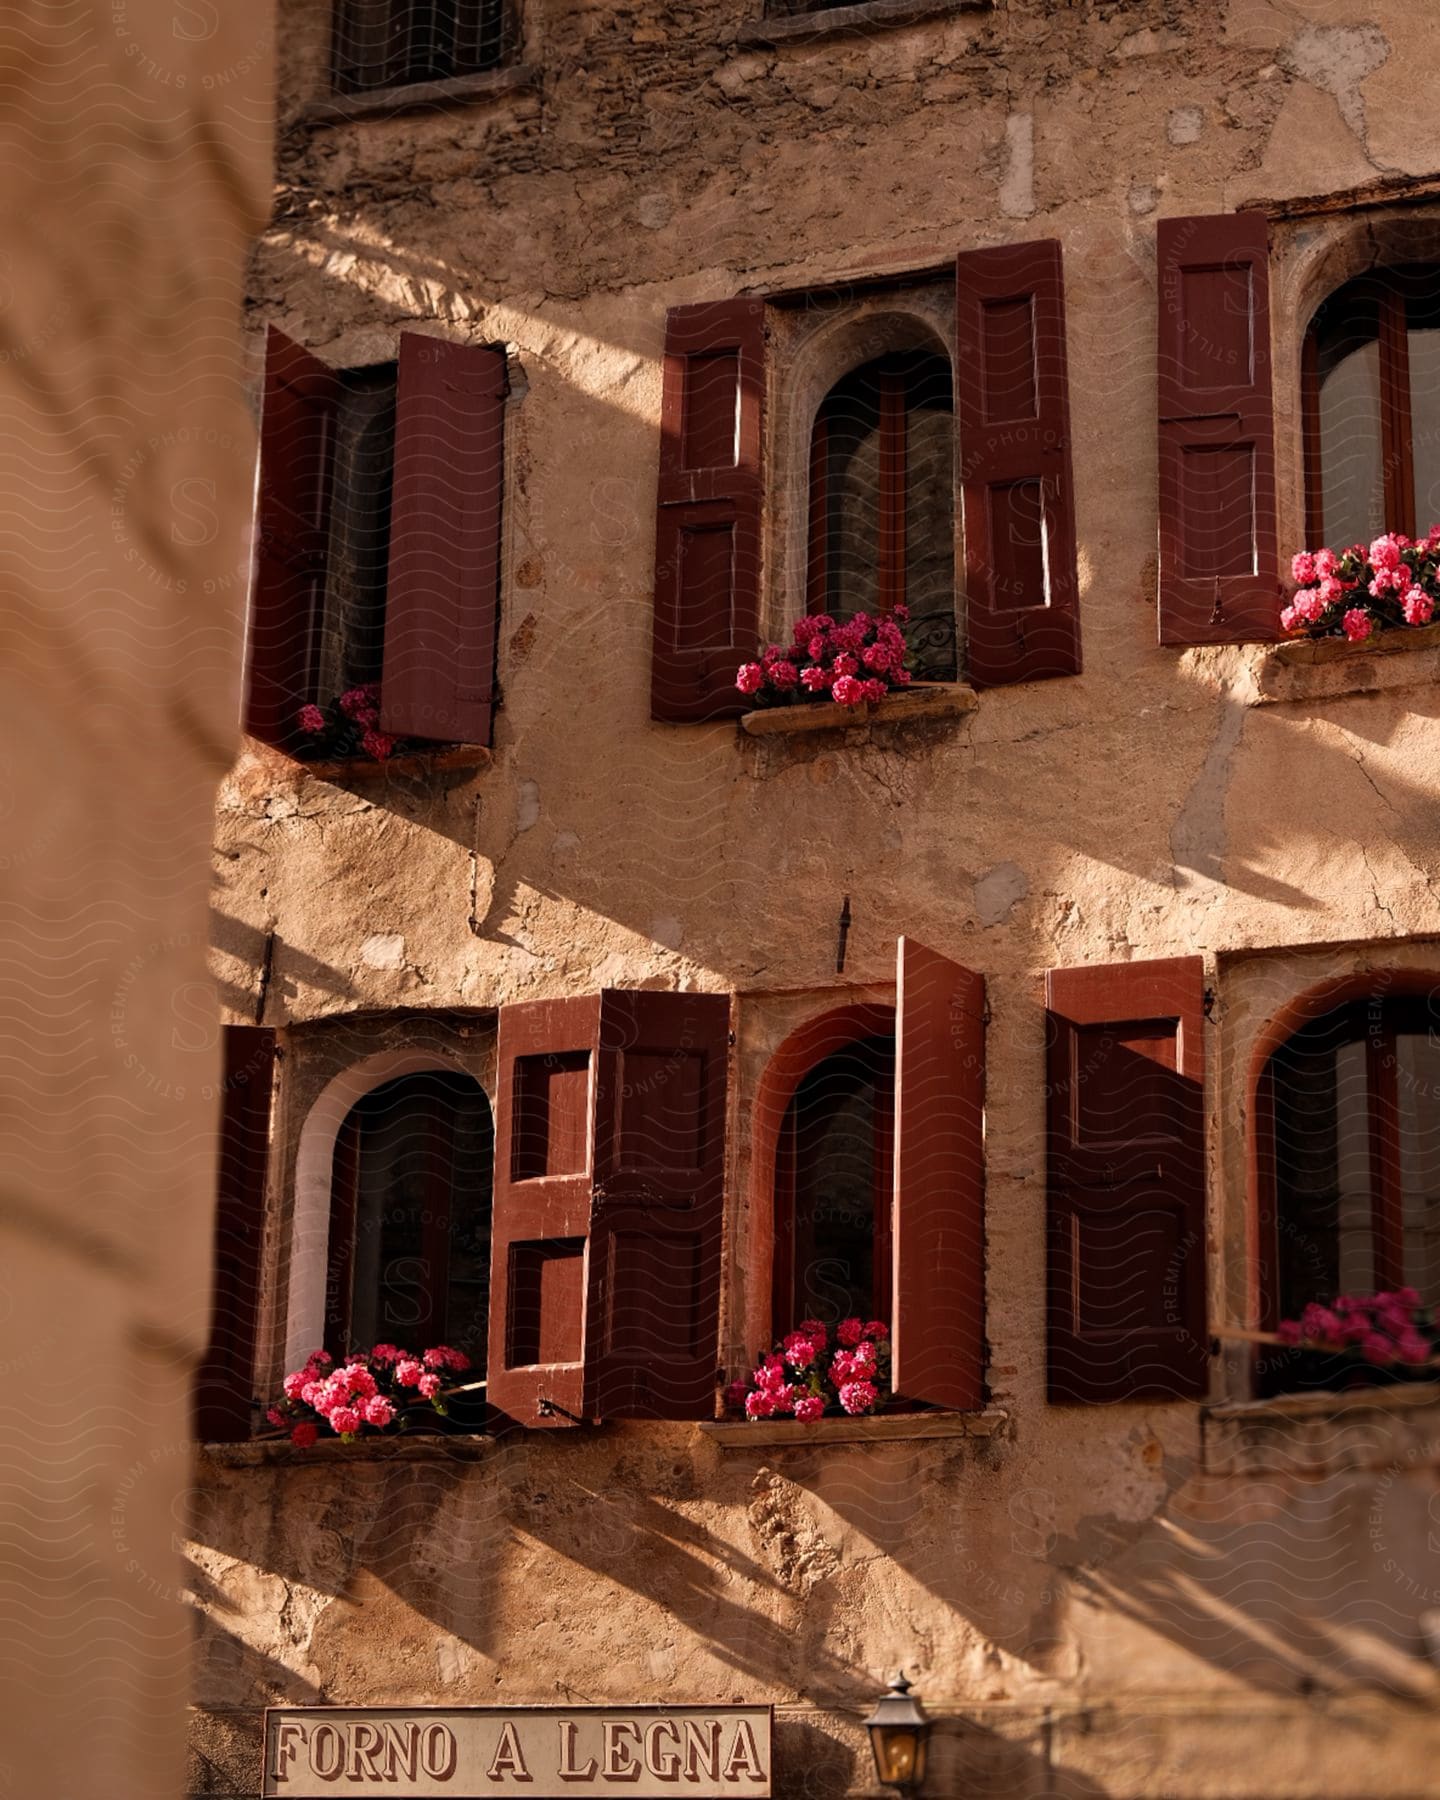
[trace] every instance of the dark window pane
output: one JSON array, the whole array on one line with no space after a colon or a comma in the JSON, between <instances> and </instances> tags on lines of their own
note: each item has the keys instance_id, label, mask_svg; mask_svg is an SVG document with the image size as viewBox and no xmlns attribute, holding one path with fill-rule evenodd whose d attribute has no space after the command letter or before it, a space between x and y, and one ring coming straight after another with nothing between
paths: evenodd
<instances>
[{"instance_id":1,"label":"dark window pane","mask_svg":"<svg viewBox=\"0 0 1440 1800\"><path fill-rule=\"evenodd\" d=\"M1295 1318L1309 1301L1331 1299L1338 1293L1374 1291L1373 1214L1368 1129L1368 1097L1365 1044L1350 1035L1354 1027L1343 1018L1300 1035L1275 1056L1275 1124L1281 1317Z\"/></svg>"},{"instance_id":2,"label":"dark window pane","mask_svg":"<svg viewBox=\"0 0 1440 1800\"><path fill-rule=\"evenodd\" d=\"M503 63L507 50L507 10L503 0L338 0L334 16L333 78L339 92L363 92L479 72Z\"/></svg>"},{"instance_id":3,"label":"dark window pane","mask_svg":"<svg viewBox=\"0 0 1440 1800\"><path fill-rule=\"evenodd\" d=\"M321 626L319 695L323 701L351 687L381 679L391 522L396 416L397 366L389 363L342 374L342 395L336 418L325 592Z\"/></svg>"},{"instance_id":4,"label":"dark window pane","mask_svg":"<svg viewBox=\"0 0 1440 1800\"><path fill-rule=\"evenodd\" d=\"M793 1169L793 1317L775 1322L782 1332L808 1316L832 1324L849 1315L888 1314L888 1270L881 1240L888 1242L888 1213L891 1189L894 1039L887 1037L868 1040L822 1061L801 1082L790 1105L784 1132Z\"/></svg>"},{"instance_id":5,"label":"dark window pane","mask_svg":"<svg viewBox=\"0 0 1440 1800\"><path fill-rule=\"evenodd\" d=\"M1440 267L1411 271L1406 283L1406 308L1416 533L1422 535L1440 521Z\"/></svg>"},{"instance_id":6,"label":"dark window pane","mask_svg":"<svg viewBox=\"0 0 1440 1800\"><path fill-rule=\"evenodd\" d=\"M1396 1092L1398 1116L1404 1247L1403 1260L1406 1281L1428 1299L1440 1298L1440 1031L1400 1033L1396 1042Z\"/></svg>"},{"instance_id":7,"label":"dark window pane","mask_svg":"<svg viewBox=\"0 0 1440 1800\"><path fill-rule=\"evenodd\" d=\"M953 403L950 369L946 359L927 352L891 354L854 370L834 386L822 405L816 422L826 444L819 475L825 484L825 609L838 618L880 610L886 590L882 561L888 544L898 544L903 561L903 593L911 612L912 673L919 679L954 680L957 669L954 568ZM883 467L882 389L898 393L899 443L891 448L904 483L886 482Z\"/></svg>"},{"instance_id":8,"label":"dark window pane","mask_svg":"<svg viewBox=\"0 0 1440 1800\"><path fill-rule=\"evenodd\" d=\"M483 1379L487 1341L493 1135L490 1109L484 1093L468 1077L439 1073L402 1077L373 1091L358 1103L359 1143L356 1183L350 1339L355 1348L386 1341L414 1351L445 1341L465 1351L475 1366L471 1379Z\"/></svg>"},{"instance_id":9,"label":"dark window pane","mask_svg":"<svg viewBox=\"0 0 1440 1800\"><path fill-rule=\"evenodd\" d=\"M1317 361L1322 500L1325 542L1335 548L1370 539L1385 527L1385 510L1379 342L1379 303L1373 292L1347 288L1334 295L1321 310L1314 325Z\"/></svg>"}]
</instances>

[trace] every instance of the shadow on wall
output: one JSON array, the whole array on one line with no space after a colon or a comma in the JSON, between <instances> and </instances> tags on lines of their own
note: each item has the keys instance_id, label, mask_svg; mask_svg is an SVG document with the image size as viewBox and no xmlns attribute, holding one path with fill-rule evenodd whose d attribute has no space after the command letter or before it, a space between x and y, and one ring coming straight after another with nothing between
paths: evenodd
<instances>
[{"instance_id":1,"label":"shadow on wall","mask_svg":"<svg viewBox=\"0 0 1440 1800\"><path fill-rule=\"evenodd\" d=\"M1433 1709L1440 1681L1422 1656L1414 1621L1426 1572L1430 1467L1314 1479L1206 1480L1179 1458L1155 1459L1152 1517L1083 1517L1061 1531L1062 1497L1024 1483L1008 1450L926 1446L761 1452L763 1460L696 1445L690 1428L656 1427L502 1443L477 1460L338 1460L206 1472L191 1554L201 1625L196 1699L202 1708L256 1709L270 1702L447 1703L769 1700L828 1708L858 1723L890 1667L918 1668L927 1697L955 1707L978 1695L974 1719L949 1720L937 1743L937 1769L952 1766L964 1791L1001 1795L1103 1795L1105 1787L1053 1766L1045 1707L1122 1694L1143 1714L1147 1695L1193 1691L1201 1708L1236 1706L1246 1693L1296 1701L1369 1692ZM869 1781L862 1738L786 1718L786 1792L826 1799ZM1011 1715L997 1732L985 1720L997 1706Z\"/></svg>"}]
</instances>

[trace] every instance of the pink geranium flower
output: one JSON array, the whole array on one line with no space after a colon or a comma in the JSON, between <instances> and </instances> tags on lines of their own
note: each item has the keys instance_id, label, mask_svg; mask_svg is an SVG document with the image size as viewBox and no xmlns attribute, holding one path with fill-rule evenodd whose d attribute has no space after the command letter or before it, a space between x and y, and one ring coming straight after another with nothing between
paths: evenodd
<instances>
[{"instance_id":1,"label":"pink geranium flower","mask_svg":"<svg viewBox=\"0 0 1440 1800\"><path fill-rule=\"evenodd\" d=\"M855 1380L840 1387L839 1394L840 1404L846 1413L854 1415L870 1411L874 1406L878 1398L878 1392L873 1383L867 1380Z\"/></svg>"},{"instance_id":2,"label":"pink geranium flower","mask_svg":"<svg viewBox=\"0 0 1440 1800\"><path fill-rule=\"evenodd\" d=\"M1345 635L1352 642L1362 641L1370 636L1373 630L1373 622L1368 613L1358 608L1351 608L1343 615L1342 624Z\"/></svg>"}]
</instances>

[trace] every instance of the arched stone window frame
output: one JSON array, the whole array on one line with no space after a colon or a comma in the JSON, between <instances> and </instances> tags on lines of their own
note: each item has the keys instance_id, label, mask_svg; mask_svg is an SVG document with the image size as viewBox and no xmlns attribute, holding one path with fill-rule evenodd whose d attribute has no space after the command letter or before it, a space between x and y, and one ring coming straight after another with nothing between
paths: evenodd
<instances>
[{"instance_id":1,"label":"arched stone window frame","mask_svg":"<svg viewBox=\"0 0 1440 1800\"><path fill-rule=\"evenodd\" d=\"M1221 1265L1212 1286L1212 1318L1218 1331L1255 1332L1269 1316L1262 1212L1266 1197L1260 1089L1268 1059L1297 1029L1338 1006L1371 996L1419 995L1440 989L1440 961L1434 944L1397 942L1330 949L1280 949L1219 955L1214 976L1220 1052L1220 1096L1212 1127L1212 1215L1222 1218ZM1243 1337L1221 1337L1224 1393L1234 1400L1248 1400L1254 1391L1256 1348Z\"/></svg>"},{"instance_id":2,"label":"arched stone window frame","mask_svg":"<svg viewBox=\"0 0 1440 1800\"><path fill-rule=\"evenodd\" d=\"M332 1190L336 1145L340 1130L353 1107L368 1093L401 1076L424 1073L460 1074L476 1082L494 1109L493 1027L482 1044L483 1066L465 1055L431 1043L397 1044L354 1059L329 1078L308 1107L294 1137L293 1170L290 1187L293 1198L281 1235L278 1289L282 1296L280 1320L284 1370L299 1366L325 1339L326 1284L329 1261ZM299 1055L313 1054L312 1045L301 1044Z\"/></svg>"},{"instance_id":3,"label":"arched stone window frame","mask_svg":"<svg viewBox=\"0 0 1440 1800\"><path fill-rule=\"evenodd\" d=\"M800 304L777 302L770 307L767 412L769 421L767 533L762 624L766 638L788 642L791 624L806 611L810 526L811 443L817 413L836 382L864 364L893 352L921 350L945 356L953 375L956 353L955 278L935 275L905 285L887 284L871 290L808 293ZM958 492L959 453L957 437L953 546L957 646L963 671L965 642L963 538Z\"/></svg>"},{"instance_id":4,"label":"arched stone window frame","mask_svg":"<svg viewBox=\"0 0 1440 1800\"><path fill-rule=\"evenodd\" d=\"M1346 215L1315 215L1276 206L1271 215L1271 331L1273 360L1277 498L1282 574L1288 576L1288 557L1300 548L1319 548L1308 536L1304 387L1306 344L1311 325L1324 299L1356 277L1390 267L1440 261L1440 211L1432 201L1358 209ZM1418 521L1422 531L1431 521Z\"/></svg>"},{"instance_id":5,"label":"arched stone window frame","mask_svg":"<svg viewBox=\"0 0 1440 1800\"><path fill-rule=\"evenodd\" d=\"M736 1227L736 1240L743 1248L744 1289L738 1306L731 1307L731 1318L741 1326L740 1360L767 1345L798 1321L774 1318L773 1307L777 1213L776 1166L781 1128L789 1105L803 1077L828 1056L872 1037L896 1031L896 1011L894 1001L856 997L814 1013L795 1024L765 1057L754 1086L750 1109L748 1217Z\"/></svg>"}]
</instances>

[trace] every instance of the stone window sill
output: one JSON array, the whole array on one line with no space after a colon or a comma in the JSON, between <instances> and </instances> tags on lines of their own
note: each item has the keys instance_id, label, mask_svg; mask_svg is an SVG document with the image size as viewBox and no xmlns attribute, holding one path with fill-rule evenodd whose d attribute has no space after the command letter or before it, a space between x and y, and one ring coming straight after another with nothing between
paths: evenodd
<instances>
[{"instance_id":1,"label":"stone window sill","mask_svg":"<svg viewBox=\"0 0 1440 1800\"><path fill-rule=\"evenodd\" d=\"M795 736L823 732L863 730L875 724L896 724L925 719L956 717L972 712L978 704L977 690L964 683L937 683L890 694L886 699L857 708L844 708L829 700L754 710L739 716L741 731L752 737Z\"/></svg>"},{"instance_id":2,"label":"stone window sill","mask_svg":"<svg viewBox=\"0 0 1440 1800\"><path fill-rule=\"evenodd\" d=\"M869 34L879 28L895 27L954 14L992 10L993 0L863 0L857 4L765 19L737 33L734 42L741 48L760 47L773 48L796 42L806 43L825 38Z\"/></svg>"},{"instance_id":3,"label":"stone window sill","mask_svg":"<svg viewBox=\"0 0 1440 1800\"><path fill-rule=\"evenodd\" d=\"M207 1443L197 1446L199 1455L217 1466L232 1468L283 1466L347 1466L393 1462L445 1462L481 1460L494 1453L498 1440L489 1434L455 1434L363 1438L349 1445L336 1438L324 1439L307 1448L297 1447L286 1438L264 1439L233 1443Z\"/></svg>"},{"instance_id":4,"label":"stone window sill","mask_svg":"<svg viewBox=\"0 0 1440 1800\"><path fill-rule=\"evenodd\" d=\"M809 1423L796 1420L731 1420L700 1423L699 1430L722 1450L800 1448L838 1444L870 1444L958 1438L987 1439L1002 1435L1010 1417L1003 1409L988 1409L974 1413L925 1413L825 1418Z\"/></svg>"},{"instance_id":5,"label":"stone window sill","mask_svg":"<svg viewBox=\"0 0 1440 1800\"><path fill-rule=\"evenodd\" d=\"M493 751L479 745L457 745L438 750L406 752L381 761L365 758L325 761L299 760L297 767L318 779L342 782L379 780L389 775L408 777L446 771L488 768L493 762Z\"/></svg>"},{"instance_id":6,"label":"stone window sill","mask_svg":"<svg viewBox=\"0 0 1440 1800\"><path fill-rule=\"evenodd\" d=\"M539 84L541 71L536 65L515 65L447 79L412 84L351 95L336 95L307 105L300 113L300 124L326 126L370 118L391 117L418 110L434 110L472 103Z\"/></svg>"},{"instance_id":7,"label":"stone window sill","mask_svg":"<svg viewBox=\"0 0 1440 1800\"><path fill-rule=\"evenodd\" d=\"M1355 645L1340 639L1294 640L1259 648L1252 666L1254 688L1250 703L1259 705L1317 701L1352 694L1383 693L1433 685L1440 676L1440 624L1414 629L1394 629Z\"/></svg>"},{"instance_id":8,"label":"stone window sill","mask_svg":"<svg viewBox=\"0 0 1440 1800\"><path fill-rule=\"evenodd\" d=\"M1316 1477L1344 1471L1382 1468L1399 1461L1436 1461L1435 1446L1440 1439L1440 1381L1334 1392L1318 1392L1215 1405L1202 1410L1203 1461L1206 1474L1240 1476L1271 1472Z\"/></svg>"}]
</instances>

